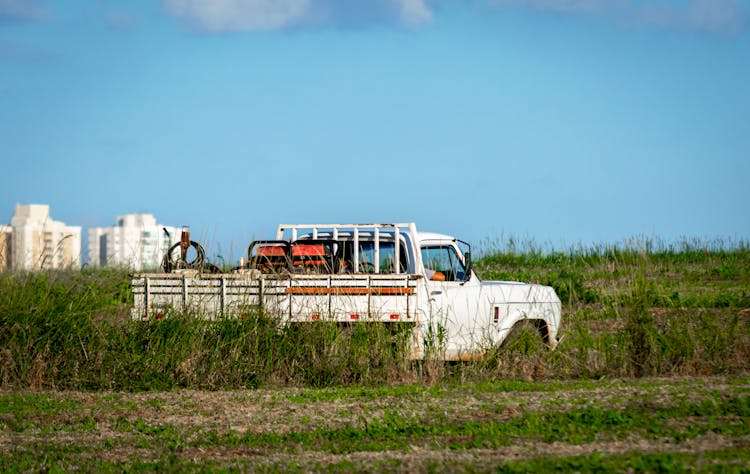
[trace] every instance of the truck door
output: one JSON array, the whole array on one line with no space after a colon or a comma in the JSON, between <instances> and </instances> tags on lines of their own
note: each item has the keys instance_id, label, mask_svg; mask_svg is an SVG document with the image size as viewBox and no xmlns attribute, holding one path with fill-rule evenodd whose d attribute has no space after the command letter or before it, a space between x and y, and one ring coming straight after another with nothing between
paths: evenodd
<instances>
[{"instance_id":1,"label":"truck door","mask_svg":"<svg viewBox=\"0 0 750 474\"><path fill-rule=\"evenodd\" d=\"M430 303L430 321L427 338L432 338L431 344L440 344L440 351L444 353L445 358L455 360L468 358L480 347L482 334L476 326L479 301L478 286L473 281L466 281L464 263L453 245L449 243L424 244L421 248L421 256L425 272L426 286Z\"/></svg>"}]
</instances>

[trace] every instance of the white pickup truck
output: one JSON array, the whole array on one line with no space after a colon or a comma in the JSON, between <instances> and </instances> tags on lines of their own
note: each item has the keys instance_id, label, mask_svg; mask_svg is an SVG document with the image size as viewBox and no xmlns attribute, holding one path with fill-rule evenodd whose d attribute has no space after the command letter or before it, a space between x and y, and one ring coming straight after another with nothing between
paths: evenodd
<instances>
[{"instance_id":1,"label":"white pickup truck","mask_svg":"<svg viewBox=\"0 0 750 474\"><path fill-rule=\"evenodd\" d=\"M165 317L171 311L189 311L209 318L237 316L259 310L279 318L285 323L328 321L351 324L374 323L413 323L411 357L417 359L428 356L446 360L467 360L479 358L489 349L500 344L520 325L533 325L547 344L555 347L561 319L561 303L553 288L541 285L480 280L472 269L470 246L452 236L418 231L414 223L350 224L279 225L275 240L253 241L239 268L228 274L211 274L188 270L165 273L135 274L132 280L134 299L132 318L142 320Z\"/></svg>"}]
</instances>

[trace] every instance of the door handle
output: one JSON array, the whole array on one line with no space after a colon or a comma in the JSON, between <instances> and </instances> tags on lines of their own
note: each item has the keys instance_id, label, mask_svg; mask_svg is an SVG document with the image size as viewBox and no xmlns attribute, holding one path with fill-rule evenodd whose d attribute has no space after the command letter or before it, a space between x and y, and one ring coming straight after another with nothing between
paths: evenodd
<instances>
[{"instance_id":1,"label":"door handle","mask_svg":"<svg viewBox=\"0 0 750 474\"><path fill-rule=\"evenodd\" d=\"M431 297L433 295L441 295L442 293L442 291L440 290L434 290L436 291L431 291L430 293Z\"/></svg>"}]
</instances>

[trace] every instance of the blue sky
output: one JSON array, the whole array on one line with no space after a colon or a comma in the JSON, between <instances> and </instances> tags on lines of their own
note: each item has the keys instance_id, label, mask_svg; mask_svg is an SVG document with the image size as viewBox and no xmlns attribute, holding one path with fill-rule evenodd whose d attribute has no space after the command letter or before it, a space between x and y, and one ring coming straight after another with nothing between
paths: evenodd
<instances>
[{"instance_id":1,"label":"blue sky","mask_svg":"<svg viewBox=\"0 0 750 474\"><path fill-rule=\"evenodd\" d=\"M352 222L415 221L423 229L454 234L475 243L514 235L557 246L579 243L615 243L640 234L670 240L687 237L750 239L750 0L358 0L127 0L56 1L0 0L0 221L8 222L17 203L49 203L53 218L84 227L114 225L116 215L149 211L164 225L190 225L199 238L217 251L237 258L253 237L271 237L279 222Z\"/></svg>"}]
</instances>

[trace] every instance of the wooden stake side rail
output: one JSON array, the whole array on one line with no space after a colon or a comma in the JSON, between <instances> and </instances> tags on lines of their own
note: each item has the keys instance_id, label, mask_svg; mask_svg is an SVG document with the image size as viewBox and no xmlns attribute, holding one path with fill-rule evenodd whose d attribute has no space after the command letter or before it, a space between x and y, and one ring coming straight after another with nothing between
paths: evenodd
<instances>
[{"instance_id":1,"label":"wooden stake side rail","mask_svg":"<svg viewBox=\"0 0 750 474\"><path fill-rule=\"evenodd\" d=\"M235 317L259 310L276 315L290 321L313 321L317 320L352 321L414 322L417 318L418 285L422 282L422 276L401 274L375 275L292 275L285 277L262 275L252 278L246 274L209 274L191 275L171 274L136 274L132 276L132 288L134 303L131 314L133 319L142 320L159 319L173 311L188 311L210 319L221 317Z\"/></svg>"}]
</instances>

